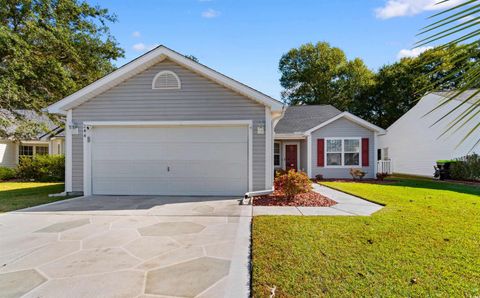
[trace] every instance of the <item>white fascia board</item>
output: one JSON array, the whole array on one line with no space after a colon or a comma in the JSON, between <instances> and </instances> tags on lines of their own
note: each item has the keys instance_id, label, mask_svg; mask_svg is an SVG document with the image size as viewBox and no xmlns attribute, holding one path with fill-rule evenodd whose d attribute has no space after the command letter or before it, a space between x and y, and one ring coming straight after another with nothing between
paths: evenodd
<instances>
[{"instance_id":1,"label":"white fascia board","mask_svg":"<svg viewBox=\"0 0 480 298\"><path fill-rule=\"evenodd\" d=\"M159 62L168 57L170 59L224 86L264 105L270 107L272 112L281 111L283 107L282 103L260 92L207 67L188 58L164 46L159 46L116 70L91 84L55 103L45 109L50 113L56 113L63 114L66 110L71 109L90 99L93 94L98 94L111 88L130 77L154 64Z\"/></svg>"},{"instance_id":2,"label":"white fascia board","mask_svg":"<svg viewBox=\"0 0 480 298\"><path fill-rule=\"evenodd\" d=\"M376 132L381 133L385 133L385 130L363 119L348 112L343 112L338 115L324 122L319 125L308 130L304 133L309 135L313 132L337 120L341 118L345 118L359 125Z\"/></svg>"},{"instance_id":3,"label":"white fascia board","mask_svg":"<svg viewBox=\"0 0 480 298\"><path fill-rule=\"evenodd\" d=\"M275 140L301 140L306 139L307 135L303 134L304 133L299 134L291 133L283 133L277 134L279 133L275 134Z\"/></svg>"}]
</instances>

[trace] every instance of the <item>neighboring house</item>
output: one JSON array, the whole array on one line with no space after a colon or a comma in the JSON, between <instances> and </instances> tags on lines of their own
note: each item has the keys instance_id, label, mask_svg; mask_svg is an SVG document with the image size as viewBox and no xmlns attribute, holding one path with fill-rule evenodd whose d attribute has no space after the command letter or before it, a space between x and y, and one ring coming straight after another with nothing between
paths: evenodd
<instances>
[{"instance_id":1,"label":"neighboring house","mask_svg":"<svg viewBox=\"0 0 480 298\"><path fill-rule=\"evenodd\" d=\"M17 167L20 156L28 156L52 154L64 154L64 143L63 128L53 123L46 115L42 115L30 110L16 110L15 112L23 116L26 120L41 123L45 126L48 132L42 132L32 139L24 140L0 139L0 167ZM7 131L11 133L15 131L16 127L14 123L11 127L7 127ZM10 112L2 109L1 113L4 117L8 117L4 115L10 115L13 117Z\"/></svg>"},{"instance_id":2,"label":"neighboring house","mask_svg":"<svg viewBox=\"0 0 480 298\"><path fill-rule=\"evenodd\" d=\"M456 99L447 103L440 108L430 113L434 109L441 103L446 100L451 93L443 92L434 92L426 95L412 108L388 128L386 134L379 137L379 160L390 160L394 173L428 176L432 176L434 172L434 166L437 160L454 159L475 152L480 154L480 144L477 143L480 138L478 130L467 138L463 143L461 142L471 129L480 122L480 113L476 115L468 124L441 137L442 133L446 131L449 124L461 113L472 106L472 100L459 108L453 113L434 125L434 123L447 113L455 108L463 101L469 98L477 90L469 90Z\"/></svg>"},{"instance_id":3,"label":"neighboring house","mask_svg":"<svg viewBox=\"0 0 480 298\"><path fill-rule=\"evenodd\" d=\"M48 112L66 115L66 193L79 192L84 194L131 195L242 195L247 192L271 189L273 181L273 126L283 114L283 105L274 99L213 70L163 46L159 46L104 77L47 108Z\"/></svg>"},{"instance_id":4,"label":"neighboring house","mask_svg":"<svg viewBox=\"0 0 480 298\"><path fill-rule=\"evenodd\" d=\"M274 169L295 169L305 171L311 179L321 174L324 178L350 178L350 168L357 168L367 173L366 177L374 178L376 174L376 162L377 134L384 133L384 130L348 112L342 112L330 105L310 105L306 106L293 106L287 108L284 116L275 127L274 158Z\"/></svg>"}]
</instances>

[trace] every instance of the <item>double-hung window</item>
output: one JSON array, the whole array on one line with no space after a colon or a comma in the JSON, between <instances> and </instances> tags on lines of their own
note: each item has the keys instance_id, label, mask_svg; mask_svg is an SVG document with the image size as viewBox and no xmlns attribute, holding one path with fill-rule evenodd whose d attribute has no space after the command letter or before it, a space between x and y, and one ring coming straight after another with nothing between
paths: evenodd
<instances>
[{"instance_id":1,"label":"double-hung window","mask_svg":"<svg viewBox=\"0 0 480 298\"><path fill-rule=\"evenodd\" d=\"M325 147L326 157L326 165L334 167L337 166L360 166L360 138L347 138L343 139L339 138L335 138L333 139L326 139Z\"/></svg>"},{"instance_id":2,"label":"double-hung window","mask_svg":"<svg viewBox=\"0 0 480 298\"><path fill-rule=\"evenodd\" d=\"M281 161L280 152L280 143L276 142L274 144L274 165L275 167L279 167L281 166L280 161Z\"/></svg>"},{"instance_id":3,"label":"double-hung window","mask_svg":"<svg viewBox=\"0 0 480 298\"><path fill-rule=\"evenodd\" d=\"M48 148L49 150L48 146L36 146L35 149L35 154L38 155L47 155L48 153Z\"/></svg>"},{"instance_id":4,"label":"double-hung window","mask_svg":"<svg viewBox=\"0 0 480 298\"><path fill-rule=\"evenodd\" d=\"M30 145L20 145L19 148L19 155L22 156L33 156L34 154L34 147Z\"/></svg>"}]
</instances>

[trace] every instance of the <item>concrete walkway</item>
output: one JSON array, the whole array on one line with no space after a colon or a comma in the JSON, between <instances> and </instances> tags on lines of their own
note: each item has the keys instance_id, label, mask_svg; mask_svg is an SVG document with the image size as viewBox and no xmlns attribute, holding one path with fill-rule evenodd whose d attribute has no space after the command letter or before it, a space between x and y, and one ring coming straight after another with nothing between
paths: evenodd
<instances>
[{"instance_id":1,"label":"concrete walkway","mask_svg":"<svg viewBox=\"0 0 480 298\"><path fill-rule=\"evenodd\" d=\"M262 215L279 215L330 216L368 216L383 208L383 205L376 204L342 192L314 183L313 186L313 190L337 202L337 204L331 207L301 207L279 206L253 206L253 216Z\"/></svg>"},{"instance_id":2,"label":"concrete walkway","mask_svg":"<svg viewBox=\"0 0 480 298\"><path fill-rule=\"evenodd\" d=\"M249 297L249 254L250 244L251 206L240 206L236 198L118 196L93 196L63 201L0 215L0 297L207 297Z\"/></svg>"}]
</instances>

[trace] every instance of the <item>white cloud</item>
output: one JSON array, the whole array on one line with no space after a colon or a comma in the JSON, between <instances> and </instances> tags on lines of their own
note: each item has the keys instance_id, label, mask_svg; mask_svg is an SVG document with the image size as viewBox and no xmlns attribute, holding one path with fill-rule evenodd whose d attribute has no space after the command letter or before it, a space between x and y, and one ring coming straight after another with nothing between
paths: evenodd
<instances>
[{"instance_id":1,"label":"white cloud","mask_svg":"<svg viewBox=\"0 0 480 298\"><path fill-rule=\"evenodd\" d=\"M141 37L141 33L138 31L134 31L132 34L133 37L137 38Z\"/></svg>"},{"instance_id":2,"label":"white cloud","mask_svg":"<svg viewBox=\"0 0 480 298\"><path fill-rule=\"evenodd\" d=\"M422 53L433 48L434 47L428 46L424 46L422 47L418 47L410 50L410 49L401 49L397 55L397 59L400 59L406 57L416 57L420 55Z\"/></svg>"},{"instance_id":3,"label":"white cloud","mask_svg":"<svg viewBox=\"0 0 480 298\"><path fill-rule=\"evenodd\" d=\"M149 45L147 45L143 43L137 43L132 46L133 50L141 52L144 51L148 51L153 49L158 46L157 44Z\"/></svg>"},{"instance_id":4,"label":"white cloud","mask_svg":"<svg viewBox=\"0 0 480 298\"><path fill-rule=\"evenodd\" d=\"M136 51L144 51L146 49L146 45L143 43L136 43L138 44L134 44L132 48Z\"/></svg>"},{"instance_id":5,"label":"white cloud","mask_svg":"<svg viewBox=\"0 0 480 298\"><path fill-rule=\"evenodd\" d=\"M461 0L451 0L438 4L439 0L388 0L384 6L375 9L375 14L377 18L382 19L387 19L396 17L407 16L412 16L421 13L425 11L431 11L443 9L457 5L463 1Z\"/></svg>"},{"instance_id":6,"label":"white cloud","mask_svg":"<svg viewBox=\"0 0 480 298\"><path fill-rule=\"evenodd\" d=\"M204 18L214 18L219 16L220 14L220 12L210 8L206 10L201 13L201 16Z\"/></svg>"}]
</instances>

